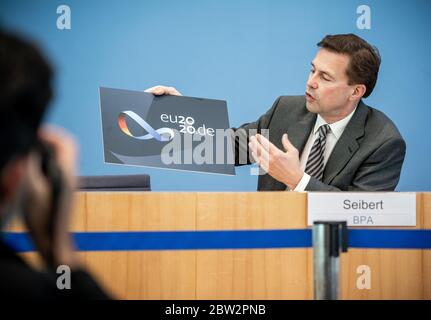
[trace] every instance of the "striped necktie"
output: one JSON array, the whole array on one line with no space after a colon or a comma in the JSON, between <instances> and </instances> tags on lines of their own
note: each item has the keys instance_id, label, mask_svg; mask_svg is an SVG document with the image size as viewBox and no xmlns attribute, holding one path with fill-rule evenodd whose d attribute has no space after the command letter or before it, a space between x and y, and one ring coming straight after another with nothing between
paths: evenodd
<instances>
[{"instance_id":1,"label":"striped necktie","mask_svg":"<svg viewBox=\"0 0 431 320\"><path fill-rule=\"evenodd\" d=\"M324 154L327 134L330 130L329 124L324 124L319 127L318 132L318 136L315 140L312 147L308 158L306 167L305 172L318 180L322 181L324 168Z\"/></svg>"}]
</instances>

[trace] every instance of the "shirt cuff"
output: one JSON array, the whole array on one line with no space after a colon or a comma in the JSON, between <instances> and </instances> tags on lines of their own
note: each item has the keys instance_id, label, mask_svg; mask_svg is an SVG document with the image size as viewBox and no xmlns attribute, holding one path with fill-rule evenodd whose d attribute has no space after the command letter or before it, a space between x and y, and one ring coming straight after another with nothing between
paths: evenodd
<instances>
[{"instance_id":1,"label":"shirt cuff","mask_svg":"<svg viewBox=\"0 0 431 320\"><path fill-rule=\"evenodd\" d=\"M309 175L306 173L305 172L300 181L293 191L305 191L305 189L307 186L310 180L310 175Z\"/></svg>"}]
</instances>

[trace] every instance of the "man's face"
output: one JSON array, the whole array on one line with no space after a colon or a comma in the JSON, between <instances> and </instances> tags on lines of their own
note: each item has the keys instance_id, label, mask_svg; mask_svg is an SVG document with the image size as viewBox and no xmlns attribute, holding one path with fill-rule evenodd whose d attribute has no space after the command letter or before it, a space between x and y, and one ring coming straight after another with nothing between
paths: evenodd
<instances>
[{"instance_id":1,"label":"man's face","mask_svg":"<svg viewBox=\"0 0 431 320\"><path fill-rule=\"evenodd\" d=\"M320 114L325 120L332 119L336 120L339 117L343 117L350 113L349 106L349 98L354 90L353 86L348 85L348 79L346 72L350 59L347 55L335 53L322 48L317 53L311 64L311 69L307 83L306 90L306 107L311 112Z\"/></svg>"}]
</instances>

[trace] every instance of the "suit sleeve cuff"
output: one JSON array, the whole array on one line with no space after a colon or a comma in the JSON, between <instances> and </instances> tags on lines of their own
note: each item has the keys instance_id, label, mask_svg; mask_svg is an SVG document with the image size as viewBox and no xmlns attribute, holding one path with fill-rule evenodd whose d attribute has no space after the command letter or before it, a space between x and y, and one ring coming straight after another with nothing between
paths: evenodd
<instances>
[{"instance_id":1,"label":"suit sleeve cuff","mask_svg":"<svg viewBox=\"0 0 431 320\"><path fill-rule=\"evenodd\" d=\"M309 175L306 173L305 172L300 181L293 191L300 191L298 192L304 191L308 184L310 180L310 175Z\"/></svg>"}]
</instances>

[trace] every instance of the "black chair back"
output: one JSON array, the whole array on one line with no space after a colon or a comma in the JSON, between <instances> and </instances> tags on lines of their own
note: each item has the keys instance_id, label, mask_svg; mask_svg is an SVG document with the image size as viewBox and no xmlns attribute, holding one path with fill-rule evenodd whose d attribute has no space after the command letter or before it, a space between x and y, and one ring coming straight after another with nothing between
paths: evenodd
<instances>
[{"instance_id":1,"label":"black chair back","mask_svg":"<svg viewBox=\"0 0 431 320\"><path fill-rule=\"evenodd\" d=\"M81 191L151 191L150 180L150 176L146 174L140 174L138 175L115 175L93 176L84 176L78 177L78 190Z\"/></svg>"}]
</instances>

